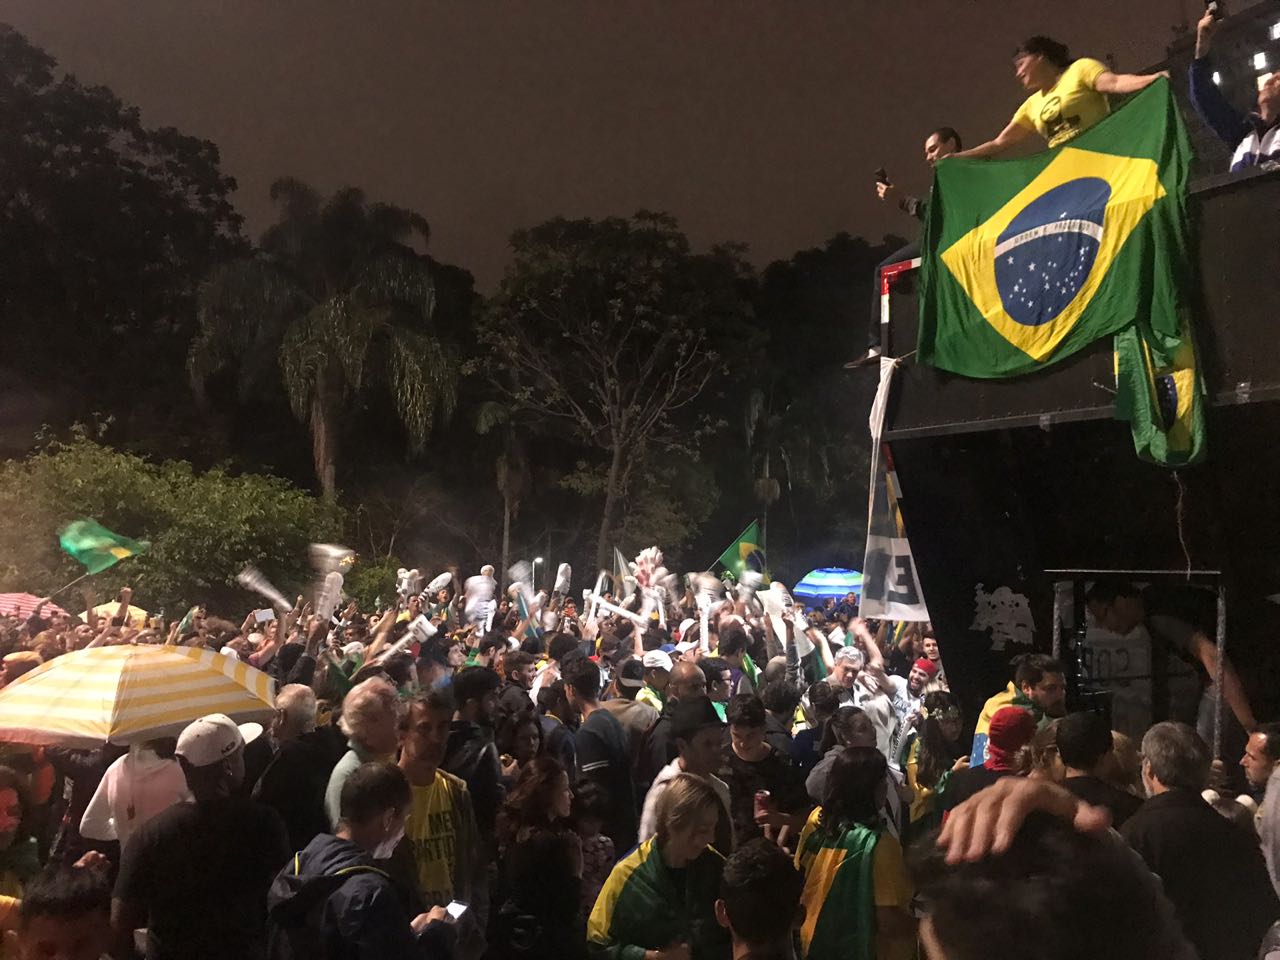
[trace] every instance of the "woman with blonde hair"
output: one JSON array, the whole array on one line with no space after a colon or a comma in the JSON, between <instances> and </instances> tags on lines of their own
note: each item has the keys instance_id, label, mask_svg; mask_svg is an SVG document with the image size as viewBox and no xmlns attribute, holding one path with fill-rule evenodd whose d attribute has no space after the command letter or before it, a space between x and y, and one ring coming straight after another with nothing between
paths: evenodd
<instances>
[{"instance_id":1,"label":"woman with blonde hair","mask_svg":"<svg viewBox=\"0 0 1280 960\"><path fill-rule=\"evenodd\" d=\"M655 836L645 841L614 867L597 900L588 922L587 943L591 956L613 960L639 956L636 951L642 949L644 960L697 960L727 956L731 945L727 931L717 923L714 911L725 857L712 846L721 809L721 800L706 778L691 774L679 774L671 780L657 802Z\"/></svg>"}]
</instances>

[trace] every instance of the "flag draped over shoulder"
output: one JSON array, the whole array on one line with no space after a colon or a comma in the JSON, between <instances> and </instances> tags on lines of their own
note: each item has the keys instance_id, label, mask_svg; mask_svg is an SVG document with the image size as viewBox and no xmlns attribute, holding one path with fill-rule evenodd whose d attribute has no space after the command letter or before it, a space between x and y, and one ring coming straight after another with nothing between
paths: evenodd
<instances>
[{"instance_id":1,"label":"flag draped over shoulder","mask_svg":"<svg viewBox=\"0 0 1280 960\"><path fill-rule=\"evenodd\" d=\"M1067 144L1027 158L999 161L952 159L938 163L925 231L918 348L921 362L974 378L1006 378L1033 372L1072 355L1103 336L1116 335L1118 390L1116 416L1131 421L1139 455L1172 466L1201 460L1204 451L1202 387L1192 341L1186 285L1193 274L1186 195L1191 149L1169 82L1161 79Z\"/></svg>"},{"instance_id":2,"label":"flag draped over shoulder","mask_svg":"<svg viewBox=\"0 0 1280 960\"><path fill-rule=\"evenodd\" d=\"M148 541L135 541L111 532L92 519L80 519L67 524L60 532L59 537L62 550L75 560L83 565L90 574L101 573L121 560L147 552L151 548Z\"/></svg>"}]
</instances>

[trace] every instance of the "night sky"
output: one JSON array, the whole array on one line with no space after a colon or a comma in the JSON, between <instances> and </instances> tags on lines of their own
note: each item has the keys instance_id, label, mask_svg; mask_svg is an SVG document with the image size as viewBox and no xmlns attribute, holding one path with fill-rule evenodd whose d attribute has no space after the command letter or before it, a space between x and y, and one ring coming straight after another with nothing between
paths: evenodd
<instances>
[{"instance_id":1,"label":"night sky","mask_svg":"<svg viewBox=\"0 0 1280 960\"><path fill-rule=\"evenodd\" d=\"M1161 59L1176 22L1201 10L1198 0L1073 0L1069 3L981 0L771 0L569 0L342 2L334 0L0 0L0 19L21 30L85 82L106 84L141 109L147 125L173 125L220 145L224 170L239 180L238 204L255 236L272 218L266 188L278 175L295 175L327 191L351 183L372 197L416 208L433 224L432 254L472 270L485 292L502 276L510 231L556 215L596 217L653 208L674 214L698 246L724 240L746 241L757 264L787 256L843 230L873 238L913 230L905 216L875 201L871 173L883 163L901 186L919 190L928 186L920 149L924 135L937 124L954 124L971 144L999 132L1023 96L1012 76L1011 51L1025 35L1048 32L1080 55L1115 56L1118 69L1135 71Z\"/></svg>"}]
</instances>

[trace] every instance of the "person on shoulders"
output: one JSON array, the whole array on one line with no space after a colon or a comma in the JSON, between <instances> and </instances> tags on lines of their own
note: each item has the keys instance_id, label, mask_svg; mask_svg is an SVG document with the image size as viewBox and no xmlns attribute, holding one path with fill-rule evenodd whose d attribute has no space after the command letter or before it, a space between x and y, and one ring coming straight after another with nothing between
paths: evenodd
<instances>
[{"instance_id":1,"label":"person on shoulders","mask_svg":"<svg viewBox=\"0 0 1280 960\"><path fill-rule=\"evenodd\" d=\"M1196 112L1205 123L1233 152L1230 171L1237 172L1280 160L1280 70L1274 71L1258 89L1255 111L1246 115L1228 103L1214 79L1214 67L1209 55L1213 37L1221 23L1211 10L1207 10L1198 24L1194 59L1190 68L1190 100Z\"/></svg>"},{"instance_id":2,"label":"person on shoulders","mask_svg":"<svg viewBox=\"0 0 1280 960\"><path fill-rule=\"evenodd\" d=\"M993 139L952 155L958 158L986 158L1002 156L1015 146L1039 134L1051 148L1067 143L1111 113L1108 95L1134 94L1168 74L1164 72L1146 75L1116 74L1100 61L1088 58L1073 59L1066 46L1048 37L1035 35L1023 43L1014 54L1015 76L1029 95L1006 127Z\"/></svg>"}]
</instances>

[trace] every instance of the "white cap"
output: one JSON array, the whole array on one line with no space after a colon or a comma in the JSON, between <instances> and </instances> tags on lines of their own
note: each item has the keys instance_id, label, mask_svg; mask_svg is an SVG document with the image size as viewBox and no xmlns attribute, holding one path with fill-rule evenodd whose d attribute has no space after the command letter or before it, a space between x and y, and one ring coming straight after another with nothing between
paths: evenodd
<instances>
[{"instance_id":1,"label":"white cap","mask_svg":"<svg viewBox=\"0 0 1280 960\"><path fill-rule=\"evenodd\" d=\"M194 767L204 767L221 761L261 735L263 731L261 724L251 722L239 725L223 714L212 714L193 721L183 730L178 739L175 753Z\"/></svg>"},{"instance_id":2,"label":"white cap","mask_svg":"<svg viewBox=\"0 0 1280 960\"><path fill-rule=\"evenodd\" d=\"M683 641L675 645L676 652L683 654L697 647L699 642L696 638L692 640Z\"/></svg>"},{"instance_id":3,"label":"white cap","mask_svg":"<svg viewBox=\"0 0 1280 960\"><path fill-rule=\"evenodd\" d=\"M645 653L642 659L643 666L647 669L663 669L669 672L673 666L672 660L668 654L661 650L652 650Z\"/></svg>"},{"instance_id":4,"label":"white cap","mask_svg":"<svg viewBox=\"0 0 1280 960\"><path fill-rule=\"evenodd\" d=\"M678 630L678 634L682 642L689 640L690 629L699 624L699 621L693 618L687 618L680 623ZM680 649L679 643L676 649Z\"/></svg>"}]
</instances>

